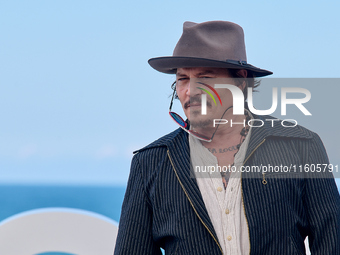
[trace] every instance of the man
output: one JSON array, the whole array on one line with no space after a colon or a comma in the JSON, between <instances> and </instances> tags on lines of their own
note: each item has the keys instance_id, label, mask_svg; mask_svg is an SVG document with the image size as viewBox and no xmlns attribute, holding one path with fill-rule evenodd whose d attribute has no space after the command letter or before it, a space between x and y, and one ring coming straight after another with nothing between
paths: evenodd
<instances>
[{"instance_id":1,"label":"man","mask_svg":"<svg viewBox=\"0 0 340 255\"><path fill-rule=\"evenodd\" d=\"M245 108L241 114L234 114L236 100L231 92L243 91L245 99L248 89L257 86L254 77L268 76L272 72L247 64L243 31L241 27L231 22L213 21L198 24L185 21L182 35L175 48L173 56L149 59L149 64L155 69L162 72L176 74L176 82L170 108L170 116L182 127L137 151L132 161L130 176L121 214L115 254L161 254L161 247L168 254L305 254L304 239L308 236L309 244L312 254L340 254L340 200L338 191L331 173L327 172L312 176L305 173L243 172L246 167L265 165L278 166L313 164L328 164L328 158L322 143L316 134L299 126L285 127L266 120L274 118L267 116L257 116ZM172 102L178 96L188 121L171 111ZM229 120L230 125L221 125L221 119ZM255 120L265 124L254 127Z\"/></svg>"}]
</instances>

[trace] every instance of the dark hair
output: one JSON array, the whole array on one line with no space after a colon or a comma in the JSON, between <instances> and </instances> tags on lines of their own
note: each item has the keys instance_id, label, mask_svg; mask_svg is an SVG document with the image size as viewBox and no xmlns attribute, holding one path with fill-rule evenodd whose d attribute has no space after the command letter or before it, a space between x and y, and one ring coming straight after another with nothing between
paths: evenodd
<instances>
[{"instance_id":1,"label":"dark hair","mask_svg":"<svg viewBox=\"0 0 340 255\"><path fill-rule=\"evenodd\" d=\"M246 86L244 87L243 92L245 100L247 100L247 96L248 90L247 88L252 88L252 92L253 91L257 92L258 91L253 89L256 88L260 85L260 80L256 80L254 75L252 72L248 71L247 72L247 77L245 78L238 72L243 69L228 69L229 74L230 72L231 77L233 77L236 83L236 86L238 86L242 85L243 82L245 82ZM175 82L171 85L171 89L175 90L176 88L176 82ZM175 99L178 99L178 96L176 91L175 95Z\"/></svg>"},{"instance_id":2,"label":"dark hair","mask_svg":"<svg viewBox=\"0 0 340 255\"><path fill-rule=\"evenodd\" d=\"M252 91L258 91L253 89L257 88L260 84L260 80L256 80L254 75L252 72L248 71L247 72L247 76L246 78L240 75L239 71L242 69L228 69L229 72L234 79L236 83L237 87L238 86L242 85L243 81L244 81L246 85L243 90L243 92L245 100L247 100L248 92L248 88L252 88Z\"/></svg>"}]
</instances>

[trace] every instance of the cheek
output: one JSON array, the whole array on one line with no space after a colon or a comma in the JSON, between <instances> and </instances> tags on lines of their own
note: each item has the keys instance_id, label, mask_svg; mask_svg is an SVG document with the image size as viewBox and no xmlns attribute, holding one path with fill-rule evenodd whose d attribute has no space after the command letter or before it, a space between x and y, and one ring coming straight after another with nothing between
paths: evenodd
<instances>
[{"instance_id":1,"label":"cheek","mask_svg":"<svg viewBox=\"0 0 340 255\"><path fill-rule=\"evenodd\" d=\"M226 103L231 102L233 98L231 92L228 90L226 89L219 92L219 93L222 103Z\"/></svg>"},{"instance_id":2,"label":"cheek","mask_svg":"<svg viewBox=\"0 0 340 255\"><path fill-rule=\"evenodd\" d=\"M180 100L180 101L182 105L185 101L186 96L185 91L177 91L177 95L179 100Z\"/></svg>"}]
</instances>

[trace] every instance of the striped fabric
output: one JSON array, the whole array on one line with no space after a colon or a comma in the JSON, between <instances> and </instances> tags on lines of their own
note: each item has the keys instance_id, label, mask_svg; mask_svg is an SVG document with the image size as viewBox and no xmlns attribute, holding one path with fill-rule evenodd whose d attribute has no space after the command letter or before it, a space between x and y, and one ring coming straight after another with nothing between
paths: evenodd
<instances>
[{"instance_id":1,"label":"striped fabric","mask_svg":"<svg viewBox=\"0 0 340 255\"><path fill-rule=\"evenodd\" d=\"M190 156L187 133L178 129L138 151L132 161L130 176L123 204L116 246L114 254L161 254L160 247L164 248L167 254L222 254L222 251L195 179L190 171ZM244 172L242 178L243 202L249 229L250 243L250 254L305 254L304 239L308 235L311 255L340 254L340 197L334 180L331 174L321 173L317 174L293 173L258 173ZM299 126L287 128L277 125L273 128L270 123L260 128L254 128L247 152L244 166L270 165L275 166L296 164L296 165L324 163L329 162L322 143L316 134Z\"/></svg>"}]
</instances>

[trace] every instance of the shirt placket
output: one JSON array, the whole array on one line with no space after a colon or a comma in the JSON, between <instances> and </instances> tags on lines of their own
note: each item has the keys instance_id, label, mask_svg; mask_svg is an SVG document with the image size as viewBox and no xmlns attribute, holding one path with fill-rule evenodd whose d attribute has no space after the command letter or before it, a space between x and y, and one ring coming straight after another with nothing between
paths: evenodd
<instances>
[{"instance_id":1,"label":"shirt placket","mask_svg":"<svg viewBox=\"0 0 340 255\"><path fill-rule=\"evenodd\" d=\"M237 241L236 228L234 220L235 216L235 205L237 197L237 184L238 180L235 178L230 178L227 188L225 192L224 203L223 218L222 216L223 222L224 238L226 247L226 251L228 251L230 255L231 254L238 254L237 251Z\"/></svg>"}]
</instances>

